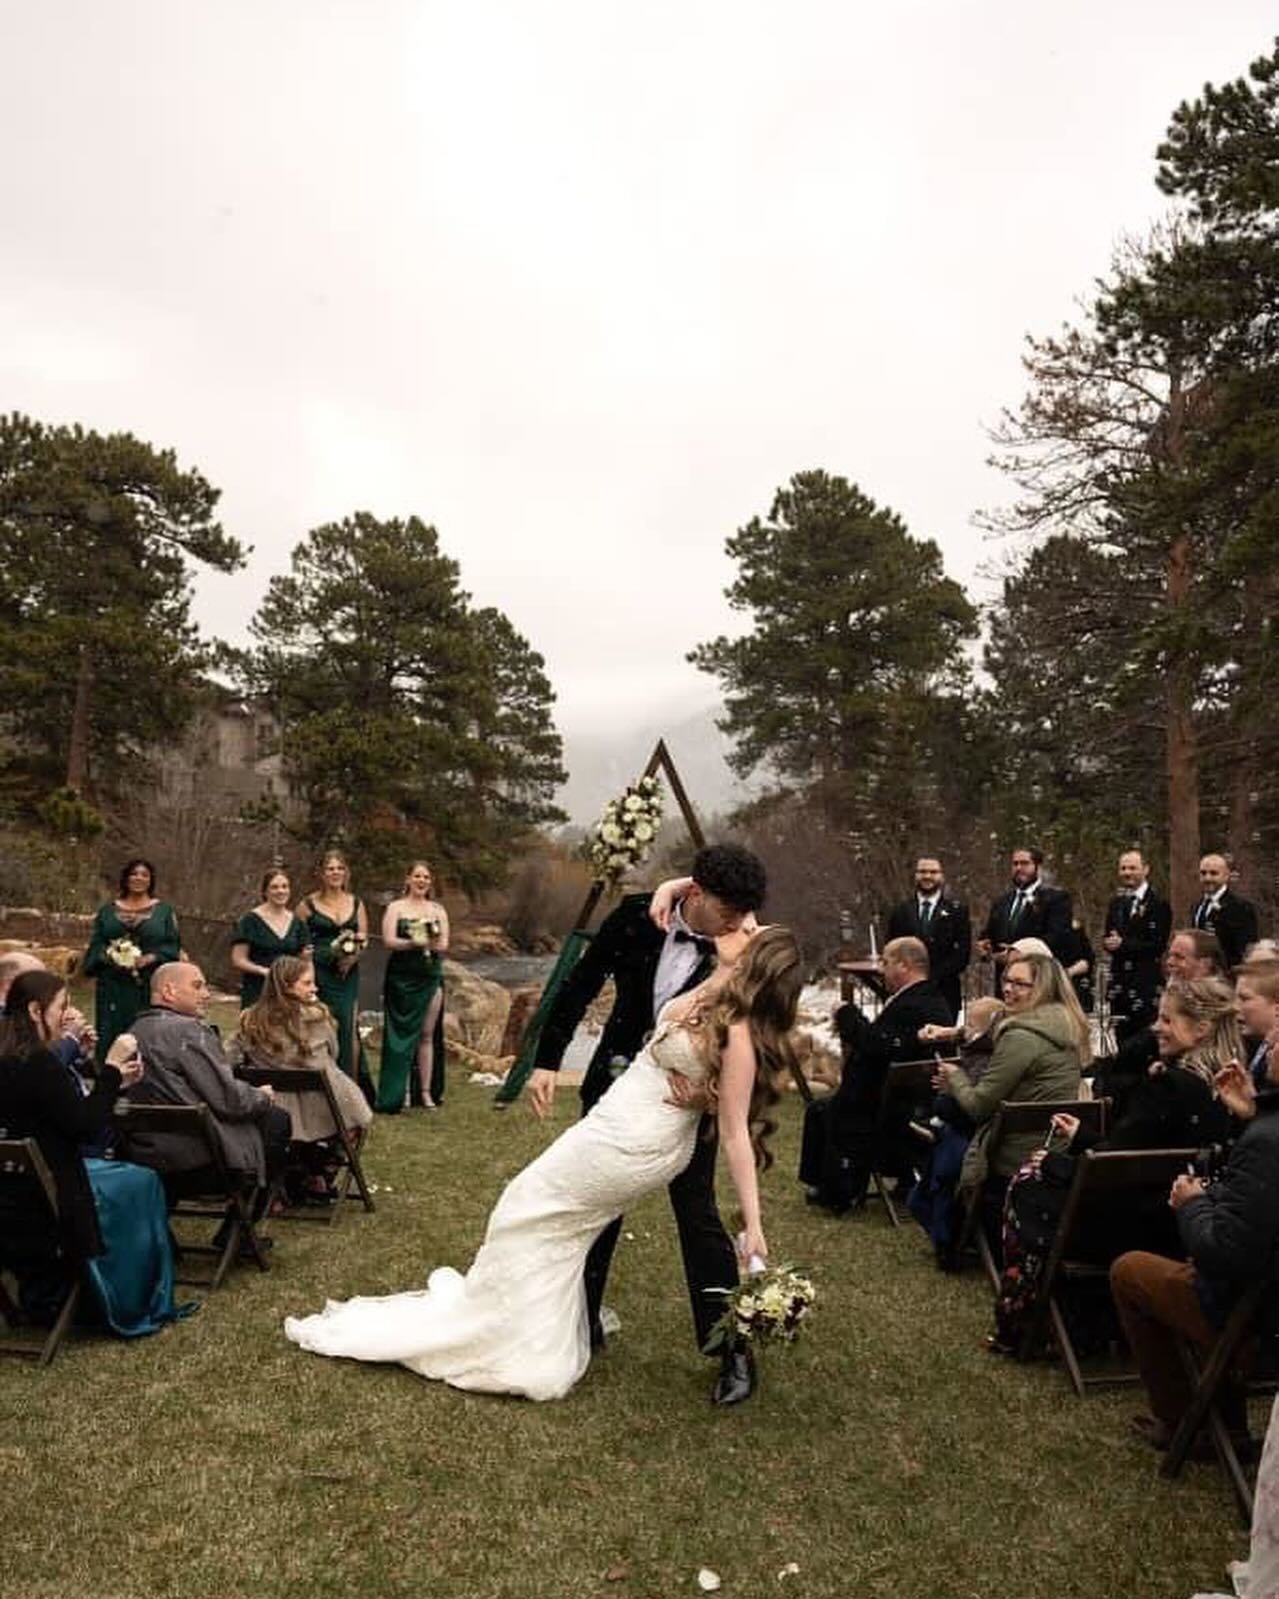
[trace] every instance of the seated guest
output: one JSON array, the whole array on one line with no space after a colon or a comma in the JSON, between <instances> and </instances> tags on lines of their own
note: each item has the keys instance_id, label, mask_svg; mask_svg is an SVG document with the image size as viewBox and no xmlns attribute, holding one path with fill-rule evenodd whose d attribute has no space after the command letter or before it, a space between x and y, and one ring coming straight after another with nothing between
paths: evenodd
<instances>
[{"instance_id":1,"label":"seated guest","mask_svg":"<svg viewBox=\"0 0 1279 1599\"><path fill-rule=\"evenodd\" d=\"M1187 1259L1180 1261L1141 1251L1124 1253L1112 1265L1109 1279L1117 1313L1147 1391L1152 1414L1135 1418L1134 1431L1155 1449L1166 1449L1192 1395L1180 1344L1184 1339L1196 1347L1201 1360L1208 1354L1241 1292L1259 1280L1274 1283L1279 1245L1279 1050L1269 1051L1266 1087L1258 1092L1246 1067L1236 1061L1221 1069L1215 1082L1220 1097L1232 1114L1246 1124L1220 1172L1208 1187L1200 1178L1182 1174L1173 1183L1169 1197ZM1235 1387L1224 1393L1221 1407L1228 1427L1239 1435L1246 1432L1243 1391Z\"/></svg>"},{"instance_id":2,"label":"seated guest","mask_svg":"<svg viewBox=\"0 0 1279 1599\"><path fill-rule=\"evenodd\" d=\"M899 1129L890 1138L891 1148L874 1149L874 1131L884 1082L891 1064L921 1058L920 1030L928 1023L949 1024L952 1018L946 1001L929 980L928 950L918 938L898 938L884 946L882 976L889 995L878 1016L871 1022L853 1003L843 1004L833 1018L843 1047L844 1069L838 1089L827 1099L813 1101L806 1107L799 1177L809 1188L809 1200L840 1213L864 1199L872 1167L907 1177L909 1148L901 1147L913 1107L904 1106Z\"/></svg>"},{"instance_id":3,"label":"seated guest","mask_svg":"<svg viewBox=\"0 0 1279 1599\"><path fill-rule=\"evenodd\" d=\"M338 1067L336 1026L328 1009L317 1001L316 971L309 960L285 955L271 965L260 1000L240 1013L238 1028L227 1046L227 1059L233 1071L242 1065L273 1068L302 1068L322 1070L332 1090L345 1126L356 1134L371 1123L374 1114L356 1081ZM319 1096L278 1090L275 1103L291 1115L293 1143L316 1143L336 1137L338 1130L328 1106ZM307 1185L310 1192L329 1198L322 1167Z\"/></svg>"},{"instance_id":4,"label":"seated guest","mask_svg":"<svg viewBox=\"0 0 1279 1599\"><path fill-rule=\"evenodd\" d=\"M162 1189L154 1173L121 1161L84 1160L80 1146L102 1138L118 1093L139 1081L143 1070L133 1039L127 1033L116 1038L91 1092L83 1092L51 1047L60 1040L68 1004L64 980L43 970L27 970L12 981L0 1027L0 1125L6 1138L34 1138L53 1179L59 1208L56 1226L35 1196L8 1182L0 1188L0 1262L15 1271L21 1307L33 1322L50 1322L69 1285L67 1263L85 1262L102 1321L124 1337L154 1331L178 1314L173 1305L173 1264Z\"/></svg>"},{"instance_id":5,"label":"seated guest","mask_svg":"<svg viewBox=\"0 0 1279 1599\"><path fill-rule=\"evenodd\" d=\"M1238 1018L1245 1040L1245 1054L1256 1088L1265 1088L1269 1047L1279 1041L1279 960L1250 958L1237 972L1235 990Z\"/></svg>"},{"instance_id":6,"label":"seated guest","mask_svg":"<svg viewBox=\"0 0 1279 1599\"><path fill-rule=\"evenodd\" d=\"M129 1096L134 1103L206 1105L211 1113L213 1131L228 1169L257 1190L255 1216L264 1209L269 1189L283 1172L291 1131L290 1115L276 1105L273 1090L253 1088L234 1079L216 1031L203 1020L209 1001L208 985L198 965L176 961L159 967L151 980L151 1006L138 1015L133 1029L148 1071ZM199 1141L182 1134L148 1132L130 1137L130 1155L160 1172L171 1195L199 1192L210 1180L206 1151Z\"/></svg>"},{"instance_id":7,"label":"seated guest","mask_svg":"<svg viewBox=\"0 0 1279 1599\"><path fill-rule=\"evenodd\" d=\"M1217 1072L1239 1055L1239 1038L1231 989L1217 978L1171 984L1162 995L1154 1028L1159 1057L1140 1081L1115 1107L1110 1131L1104 1139L1083 1130L1077 1118L1063 1114L1052 1117L1053 1132L1066 1141L1064 1151L1037 1152L1010 1182L1004 1213L1003 1246L1004 1272L995 1307L996 1331L988 1346L996 1352L1011 1353L1018 1349L1064 1209L1077 1158L1089 1149L1121 1150L1202 1147L1225 1142L1231 1131L1229 1115L1213 1087ZM1161 1201L1154 1212L1143 1206L1107 1213L1105 1224L1077 1243L1090 1258L1103 1263L1134 1247L1176 1253L1176 1235L1169 1236L1167 1207Z\"/></svg>"},{"instance_id":8,"label":"seated guest","mask_svg":"<svg viewBox=\"0 0 1279 1599\"><path fill-rule=\"evenodd\" d=\"M960 1065L942 1064L933 1083L950 1095L977 1126L964 1157L959 1189L983 1188L983 1213L993 1252L998 1253L997 1220L1007 1182L1040 1140L1032 1133L1001 1138L992 1163L987 1148L992 1117L1003 1100L1036 1101L1070 1100L1078 1096L1082 1069L1090 1059L1089 1027L1073 990L1058 961L1051 956L1015 954L1005 968L1003 996L1007 1014L996 1026L991 1058L977 1081Z\"/></svg>"},{"instance_id":9,"label":"seated guest","mask_svg":"<svg viewBox=\"0 0 1279 1599\"><path fill-rule=\"evenodd\" d=\"M1097 1059L1093 1076L1093 1095L1098 1098L1110 1098L1117 1106L1131 1090L1145 1079L1149 1066L1158 1058L1159 1048L1153 1025L1129 1033L1122 1041L1114 1056ZM1163 962L1166 982L1191 982L1211 978L1225 979L1225 964L1215 934L1198 929L1181 929L1172 934Z\"/></svg>"}]
</instances>

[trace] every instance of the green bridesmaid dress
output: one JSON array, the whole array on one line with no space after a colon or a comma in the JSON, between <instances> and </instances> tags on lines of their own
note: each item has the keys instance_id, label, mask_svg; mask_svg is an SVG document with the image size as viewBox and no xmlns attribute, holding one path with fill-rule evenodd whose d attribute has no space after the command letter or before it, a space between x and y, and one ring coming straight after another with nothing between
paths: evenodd
<instances>
[{"instance_id":1,"label":"green bridesmaid dress","mask_svg":"<svg viewBox=\"0 0 1279 1599\"><path fill-rule=\"evenodd\" d=\"M277 934L256 911L249 911L236 923L232 943L247 944L249 961L268 968L281 956L300 956L310 948L310 936L304 923L294 915L283 936ZM264 978L254 973L241 973L240 1006L242 1010L255 1003L262 993Z\"/></svg>"},{"instance_id":2,"label":"green bridesmaid dress","mask_svg":"<svg viewBox=\"0 0 1279 1599\"><path fill-rule=\"evenodd\" d=\"M115 1038L129 1030L139 1011L148 1004L150 977L158 965L179 959L181 950L177 920L172 906L158 900L141 919L123 914L114 902L103 905L97 913L83 965L84 976L96 978L95 1024L98 1037L98 1058L102 1061ZM144 955L154 955L154 962L140 971L127 971L113 964L107 953L109 946L120 939L130 939Z\"/></svg>"},{"instance_id":3,"label":"green bridesmaid dress","mask_svg":"<svg viewBox=\"0 0 1279 1599\"><path fill-rule=\"evenodd\" d=\"M376 1107L380 1113L395 1114L403 1108L406 1090L411 1084L416 1091L416 1057L422 1025L434 995L443 985L443 959L438 952L415 948L392 951L387 961L383 995L383 1038ZM442 1101L445 1084L442 1009L436 1026L431 1096L437 1105ZM402 918L397 922L397 937L408 937L408 918Z\"/></svg>"},{"instance_id":4,"label":"green bridesmaid dress","mask_svg":"<svg viewBox=\"0 0 1279 1599\"><path fill-rule=\"evenodd\" d=\"M318 996L332 1014L338 1031L338 1063L343 1071L357 1080L371 1101L373 1085L362 1041L358 1032L359 968L358 961L344 974L339 970L338 957L333 950L334 940L344 931L359 932L359 900L355 901L349 917L340 923L320 909L308 898L303 903L302 920L312 945Z\"/></svg>"}]
</instances>

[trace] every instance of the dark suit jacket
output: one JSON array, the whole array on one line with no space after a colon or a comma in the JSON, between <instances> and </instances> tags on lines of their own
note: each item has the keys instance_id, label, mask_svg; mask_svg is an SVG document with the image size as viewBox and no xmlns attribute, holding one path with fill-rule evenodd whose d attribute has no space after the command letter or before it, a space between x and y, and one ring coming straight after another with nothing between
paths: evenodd
<instances>
[{"instance_id":1,"label":"dark suit jacket","mask_svg":"<svg viewBox=\"0 0 1279 1599\"><path fill-rule=\"evenodd\" d=\"M918 1041L919 1029L930 1022L948 1026L952 1020L947 1002L932 982L920 982L900 991L872 1022L853 1004L844 1004L836 1013L835 1021L844 1052L844 1068L841 1082L830 1102L837 1125L875 1115L889 1067L897 1062L927 1058L934 1050Z\"/></svg>"},{"instance_id":2,"label":"dark suit jacket","mask_svg":"<svg viewBox=\"0 0 1279 1599\"><path fill-rule=\"evenodd\" d=\"M1172 911L1170 904L1148 887L1137 910L1130 915L1128 895L1120 894L1110 900L1105 919L1104 934L1118 933L1123 941L1110 955L1110 995L1113 1008L1126 1015L1132 1013L1132 1001L1138 1001L1142 1009L1152 1006L1161 982L1161 961L1171 935Z\"/></svg>"},{"instance_id":3,"label":"dark suit jacket","mask_svg":"<svg viewBox=\"0 0 1279 1599\"><path fill-rule=\"evenodd\" d=\"M610 1063L619 1058L629 1062L638 1054L654 1025L654 984L665 937L648 916L651 894L628 895L602 923L580 960L559 990L539 1038L534 1068L558 1070L566 1050L587 1009L611 976L617 995L580 1089L583 1103L589 1109L603 1094L612 1082ZM683 992L699 983L711 971L712 957L703 954L683 988Z\"/></svg>"},{"instance_id":4,"label":"dark suit jacket","mask_svg":"<svg viewBox=\"0 0 1279 1599\"><path fill-rule=\"evenodd\" d=\"M1067 891L1041 884L1014 926L1012 912L1017 890L1011 888L992 905L981 935L996 947L1008 945L1021 938L1034 937L1041 939L1059 960L1065 960L1072 945L1072 899Z\"/></svg>"},{"instance_id":5,"label":"dark suit jacket","mask_svg":"<svg viewBox=\"0 0 1279 1599\"><path fill-rule=\"evenodd\" d=\"M1258 920L1255 905L1227 888L1220 901L1201 923L1199 919L1199 902L1192 913L1191 925L1215 932L1222 949L1227 966L1233 968L1242 962L1247 947L1258 939Z\"/></svg>"},{"instance_id":6,"label":"dark suit jacket","mask_svg":"<svg viewBox=\"0 0 1279 1599\"><path fill-rule=\"evenodd\" d=\"M960 980L971 959L971 923L967 905L942 893L926 930L921 928L918 912L918 895L895 906L889 917L887 927L889 939L908 936L921 939L928 949L930 960L930 980L943 994L952 1010L951 1022L957 1016L960 1003Z\"/></svg>"},{"instance_id":7,"label":"dark suit jacket","mask_svg":"<svg viewBox=\"0 0 1279 1599\"><path fill-rule=\"evenodd\" d=\"M40 1050L24 1060L9 1060L0 1065L0 1126L10 1138L32 1137L37 1143L54 1180L58 1198L60 1230L69 1247L86 1256L100 1254L103 1248L93 1195L80 1150L80 1143L102 1138L121 1087L120 1073L114 1066L102 1066L91 1094L80 1094L63 1063L48 1050Z\"/></svg>"}]
</instances>

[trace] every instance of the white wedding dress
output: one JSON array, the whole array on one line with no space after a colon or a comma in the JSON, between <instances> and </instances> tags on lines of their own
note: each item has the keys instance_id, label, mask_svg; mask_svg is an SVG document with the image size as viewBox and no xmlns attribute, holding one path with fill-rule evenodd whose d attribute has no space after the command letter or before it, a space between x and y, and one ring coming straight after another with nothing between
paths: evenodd
<instances>
[{"instance_id":1,"label":"white wedding dress","mask_svg":"<svg viewBox=\"0 0 1279 1599\"><path fill-rule=\"evenodd\" d=\"M399 1362L421 1376L473 1391L519 1394L538 1401L563 1397L582 1376L591 1358L582 1271L589 1248L603 1228L643 1196L669 1183L689 1164L700 1114L667 1104L669 1070L700 1082L706 1070L688 1029L666 1022L587 1116L568 1129L507 1185L491 1214L483 1243L465 1277L447 1266L431 1272L425 1290L328 1303L322 1313L284 1322L287 1337L315 1353L378 1362Z\"/></svg>"}]
</instances>

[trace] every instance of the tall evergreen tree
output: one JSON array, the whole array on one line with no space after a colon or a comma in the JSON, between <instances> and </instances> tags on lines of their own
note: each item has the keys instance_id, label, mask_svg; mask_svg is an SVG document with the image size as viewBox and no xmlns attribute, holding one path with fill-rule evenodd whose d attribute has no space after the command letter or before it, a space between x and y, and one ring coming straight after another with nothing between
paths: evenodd
<instances>
[{"instance_id":1,"label":"tall evergreen tree","mask_svg":"<svg viewBox=\"0 0 1279 1599\"><path fill-rule=\"evenodd\" d=\"M552 798L561 780L560 742L551 717L553 695L541 659L499 611L473 610L459 584L459 566L441 551L436 531L416 518L386 521L361 513L316 529L293 551L290 573L274 578L251 627L259 645L244 662L251 685L268 696L280 715L284 766L304 810L304 834L314 843L341 839L373 869L395 870L414 851L423 851L469 889L501 880L512 844L538 822L560 819Z\"/></svg>"},{"instance_id":2,"label":"tall evergreen tree","mask_svg":"<svg viewBox=\"0 0 1279 1599\"><path fill-rule=\"evenodd\" d=\"M202 654L189 616L194 562L228 572L243 564L244 550L213 518L219 494L197 471L179 469L173 451L161 451L127 434L103 435L77 427L49 426L14 413L0 421L0 697L16 740L10 780L28 799L63 784L78 794L108 797L127 769L133 776L148 749L172 739L190 716Z\"/></svg>"}]
</instances>

